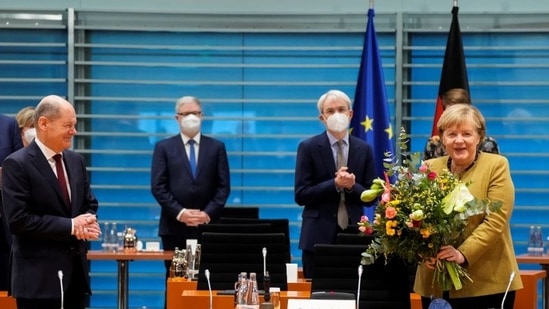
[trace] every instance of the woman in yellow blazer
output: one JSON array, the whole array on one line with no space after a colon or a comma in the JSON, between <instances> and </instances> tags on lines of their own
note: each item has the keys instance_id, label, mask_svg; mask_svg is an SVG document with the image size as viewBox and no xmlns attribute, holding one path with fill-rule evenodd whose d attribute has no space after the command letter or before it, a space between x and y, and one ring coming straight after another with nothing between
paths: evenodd
<instances>
[{"instance_id":1,"label":"woman in yellow blazer","mask_svg":"<svg viewBox=\"0 0 549 309\"><path fill-rule=\"evenodd\" d=\"M462 289L444 292L432 285L433 263L424 263L418 266L414 287L414 291L422 296L423 309L428 308L431 297L444 297L451 304L453 309L500 308L508 284L511 279L510 291L506 298L504 308L513 308L515 291L522 288L522 285L514 252L509 224L514 204L514 188L507 159L503 156L478 151L478 145L485 138L486 127L484 118L478 109L470 105L458 104L446 108L437 125L448 155L427 161L432 170L440 173L445 169L449 170L460 178L465 183L470 183L469 188L471 194L480 199L498 200L503 202L501 211L478 215L469 218L467 228L462 232L464 241L458 247L444 246L435 258L456 262L466 268L474 282L465 282ZM517 274L511 280L513 273Z\"/></svg>"}]
</instances>

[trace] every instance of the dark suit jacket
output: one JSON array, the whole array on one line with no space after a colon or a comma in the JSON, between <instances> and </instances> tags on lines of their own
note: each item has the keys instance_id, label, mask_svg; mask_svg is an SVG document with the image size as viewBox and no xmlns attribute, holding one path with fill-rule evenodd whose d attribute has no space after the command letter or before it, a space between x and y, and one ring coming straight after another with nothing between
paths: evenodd
<instances>
[{"instance_id":1,"label":"dark suit jacket","mask_svg":"<svg viewBox=\"0 0 549 309\"><path fill-rule=\"evenodd\" d=\"M0 168L4 159L10 154L23 147L19 128L15 118L13 118L0 114ZM11 235L8 230L2 203L1 192L0 190L0 290L4 290L9 289L9 282L8 277L9 267L8 263L11 244ZM0 173L0 189L1 187L1 171Z\"/></svg>"},{"instance_id":2,"label":"dark suit jacket","mask_svg":"<svg viewBox=\"0 0 549 309\"><path fill-rule=\"evenodd\" d=\"M197 172L196 179L193 179L189 162L181 135L177 135L161 141L156 144L152 158L151 179L151 192L161 207L161 213L159 225L159 236L173 236L180 235L184 238L189 229L184 223L177 221L176 217L183 208L204 210L214 222L220 215L230 193L230 180L228 160L225 146L222 142L206 136L201 135L197 166Z\"/></svg>"},{"instance_id":3,"label":"dark suit jacket","mask_svg":"<svg viewBox=\"0 0 549 309\"><path fill-rule=\"evenodd\" d=\"M18 125L15 119L2 114L0 114L0 167L3 161L8 155L17 150L23 147L23 145Z\"/></svg>"},{"instance_id":4,"label":"dark suit jacket","mask_svg":"<svg viewBox=\"0 0 549 309\"><path fill-rule=\"evenodd\" d=\"M340 197L335 185L335 180L336 165L330 143L326 132L301 142L298 147L296 163L295 180L295 200L298 205L303 206L301 234L299 244L300 249L312 252L315 244L329 244L334 243L337 229L337 213ZM358 223L363 213L363 206L367 206L360 199L361 193L370 186L375 176L374 158L372 149L365 141L349 135L348 167L350 172L355 174L355 184L351 191L345 193L346 204L351 223Z\"/></svg>"},{"instance_id":5,"label":"dark suit jacket","mask_svg":"<svg viewBox=\"0 0 549 309\"><path fill-rule=\"evenodd\" d=\"M71 205L70 210L63 200L59 183L50 165L36 143L32 142L29 146L10 155L4 162L3 167L4 171L3 176L4 184L3 193L6 215L13 238L11 258L12 272L12 293L15 297L30 298L60 298L58 271L63 270L65 290L72 275L72 258L75 253L79 254L88 287L87 292L90 292L85 242L76 240L71 234L71 218L84 213L97 213L98 203L90 188L89 179L84 161L80 155L68 150L62 153L71 189Z\"/></svg>"}]
</instances>

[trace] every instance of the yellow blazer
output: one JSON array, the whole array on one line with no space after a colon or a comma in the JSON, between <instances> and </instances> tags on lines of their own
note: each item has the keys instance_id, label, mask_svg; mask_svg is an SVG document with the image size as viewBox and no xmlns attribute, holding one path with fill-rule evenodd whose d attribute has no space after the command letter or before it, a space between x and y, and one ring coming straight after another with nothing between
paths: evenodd
<instances>
[{"instance_id":1,"label":"yellow blazer","mask_svg":"<svg viewBox=\"0 0 549 309\"><path fill-rule=\"evenodd\" d=\"M516 275L510 287L511 291L523 288L515 256L510 230L510 220L514 204L515 193L507 158L500 155L481 152L473 166L461 175L461 180L465 183L470 183L469 188L472 195L480 199L499 200L503 202L501 212L477 215L469 218L467 226L463 232L465 241L457 248L464 256L468 262L464 265L474 282L465 282L462 289L450 291L450 298L473 297L501 293L505 292L512 272L514 271ZM418 266L414 287L415 292L426 297L435 296L439 297L443 294L441 290L432 286L432 279L433 271L424 266ZM426 161L433 171L440 172L447 168L448 156L445 156Z\"/></svg>"}]
</instances>

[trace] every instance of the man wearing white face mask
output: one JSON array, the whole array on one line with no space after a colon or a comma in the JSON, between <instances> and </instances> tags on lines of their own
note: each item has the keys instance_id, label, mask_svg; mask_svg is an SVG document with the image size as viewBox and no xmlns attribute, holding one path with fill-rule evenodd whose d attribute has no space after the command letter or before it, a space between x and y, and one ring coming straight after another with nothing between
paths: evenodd
<instances>
[{"instance_id":1,"label":"man wearing white face mask","mask_svg":"<svg viewBox=\"0 0 549 309\"><path fill-rule=\"evenodd\" d=\"M159 232L164 250L173 250L177 247L186 248L186 239L197 239L199 235L197 225L206 224L219 218L230 192L229 166L225 146L222 142L201 134L201 121L203 116L200 102L196 97L186 96L177 100L175 110L180 129L180 134L158 142L155 147L152 160L151 177L151 192L161 207L161 214L159 224ZM166 261L166 275L167 277L171 261Z\"/></svg>"},{"instance_id":2,"label":"man wearing white face mask","mask_svg":"<svg viewBox=\"0 0 549 309\"><path fill-rule=\"evenodd\" d=\"M375 176L375 169L372 148L364 141L348 134L350 120L353 115L350 98L344 93L338 90L331 90L320 97L317 104L320 120L326 128L325 132L307 139L299 144L297 152L295 176L295 200L298 205L303 206L302 222L299 246L302 251L302 257L303 269L305 278L312 278L313 257L314 245L319 244L334 244L337 234L351 228L357 233L356 226L348 227L359 222L363 212L363 203L360 199L361 193L370 186Z\"/></svg>"}]
</instances>

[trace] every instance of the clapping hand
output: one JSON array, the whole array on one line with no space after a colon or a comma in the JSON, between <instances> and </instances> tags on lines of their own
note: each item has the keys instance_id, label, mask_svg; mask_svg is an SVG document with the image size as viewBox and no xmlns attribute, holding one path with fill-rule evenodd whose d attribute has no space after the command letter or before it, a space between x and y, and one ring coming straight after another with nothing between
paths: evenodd
<instances>
[{"instance_id":1,"label":"clapping hand","mask_svg":"<svg viewBox=\"0 0 549 309\"><path fill-rule=\"evenodd\" d=\"M348 171L348 167L341 167L336 171L335 176L335 181L337 188L351 190L353 187L355 183L355 176L353 173L349 173Z\"/></svg>"},{"instance_id":2,"label":"clapping hand","mask_svg":"<svg viewBox=\"0 0 549 309\"><path fill-rule=\"evenodd\" d=\"M80 240L97 240L101 234L100 226L97 221L97 217L95 215L86 213L88 214L82 214L74 218L73 217L74 233L75 237Z\"/></svg>"}]
</instances>

